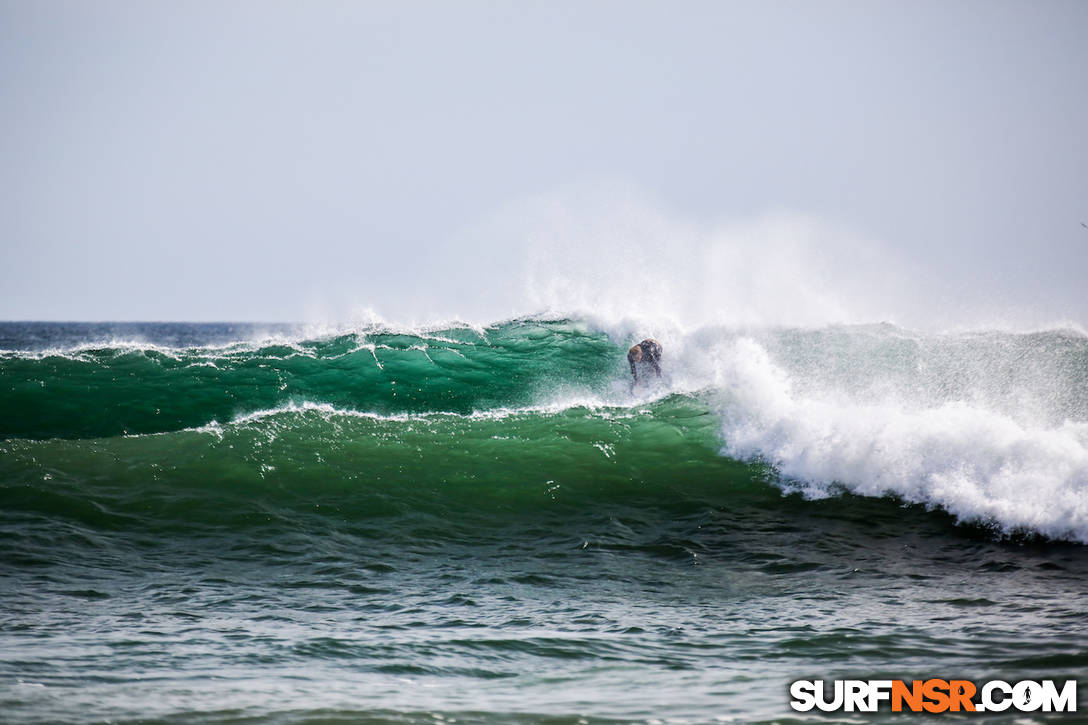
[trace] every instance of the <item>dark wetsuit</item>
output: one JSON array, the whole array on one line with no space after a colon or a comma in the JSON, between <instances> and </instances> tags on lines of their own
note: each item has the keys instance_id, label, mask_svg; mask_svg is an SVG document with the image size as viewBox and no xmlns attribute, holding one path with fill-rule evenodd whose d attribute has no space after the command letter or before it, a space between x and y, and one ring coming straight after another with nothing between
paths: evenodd
<instances>
[{"instance_id":1,"label":"dark wetsuit","mask_svg":"<svg viewBox=\"0 0 1088 725\"><path fill-rule=\"evenodd\" d=\"M646 339L629 349L628 356L631 372L635 380L638 381L638 368L640 364L650 365L657 375L660 376L661 372L659 363L662 353L661 345L655 340L651 339Z\"/></svg>"}]
</instances>

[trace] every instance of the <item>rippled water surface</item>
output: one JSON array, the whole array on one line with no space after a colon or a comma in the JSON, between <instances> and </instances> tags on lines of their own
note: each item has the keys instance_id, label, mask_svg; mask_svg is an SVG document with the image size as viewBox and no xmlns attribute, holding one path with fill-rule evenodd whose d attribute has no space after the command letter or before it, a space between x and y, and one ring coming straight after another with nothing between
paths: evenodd
<instances>
[{"instance_id":1,"label":"rippled water surface","mask_svg":"<svg viewBox=\"0 0 1088 725\"><path fill-rule=\"evenodd\" d=\"M622 341L570 321L519 321L484 330L360 331L314 337L284 326L0 327L0 623L0 721L15 723L330 723L381 722L828 721L789 710L787 686L798 678L1081 679L1088 674L1088 558L1078 532L1086 512L1051 508L1026 477L1012 494L1000 476L1045 454L1069 473L1053 495L1084 502L1076 450L1026 447L1075 438L1083 401L1067 382L1012 378L1044 412L1007 411L995 385L954 391L940 365L958 344L989 350L997 376L1009 345L1075 380L1082 343L1060 337L940 341L875 329L722 337L735 353L726 379L679 360L686 341L664 339L674 365L656 387L630 390ZM895 465L886 447L858 459L860 442L835 439L868 425L879 442L891 398L921 426L930 412L958 403L1027 432L988 470L958 448L974 428L935 433L926 471L943 474L957 455L964 477L921 477L911 460ZM774 419L745 411L761 373L742 378L754 344L790 381ZM863 387L844 369L860 344L888 354ZM828 481L814 474L817 445L871 465L844 467ZM993 513L940 482L974 487ZM826 441L790 414L822 417ZM864 417L857 428L825 424L847 414ZM754 451L742 456L731 441L746 431ZM926 365L901 366L909 354Z\"/></svg>"}]
</instances>

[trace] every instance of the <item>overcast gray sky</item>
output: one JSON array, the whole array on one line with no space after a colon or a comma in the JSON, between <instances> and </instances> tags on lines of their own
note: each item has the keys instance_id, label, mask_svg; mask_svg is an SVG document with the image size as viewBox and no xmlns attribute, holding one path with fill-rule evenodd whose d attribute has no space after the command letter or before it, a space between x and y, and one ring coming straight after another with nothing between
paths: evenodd
<instances>
[{"instance_id":1,"label":"overcast gray sky","mask_svg":"<svg viewBox=\"0 0 1088 725\"><path fill-rule=\"evenodd\" d=\"M630 219L656 219L659 250L674 229L690 238L682 253L739 239L765 219L806 219L880 247L902 261L928 298L940 294L942 306L992 305L1031 320L1066 319L1087 325L1088 219L1088 10L1087 2L380 2L140 2L0 0L0 319L299 320L349 315L367 306L391 317L507 316L543 299L526 293L525 276L579 274L548 250L549 235L568 236L571 214L579 220L581 253L633 226ZM598 257L615 253L614 239L601 243ZM551 267L532 267L543 252Z\"/></svg>"}]
</instances>

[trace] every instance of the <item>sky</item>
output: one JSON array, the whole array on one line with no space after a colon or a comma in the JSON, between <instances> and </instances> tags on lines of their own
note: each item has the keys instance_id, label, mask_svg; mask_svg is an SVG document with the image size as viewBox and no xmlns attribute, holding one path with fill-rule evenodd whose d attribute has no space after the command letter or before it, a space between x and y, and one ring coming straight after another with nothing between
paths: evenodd
<instances>
[{"instance_id":1,"label":"sky","mask_svg":"<svg viewBox=\"0 0 1088 725\"><path fill-rule=\"evenodd\" d=\"M546 308L619 308L636 297L641 309L709 320L790 323L893 320L905 324L1088 324L1088 226L1088 3L1044 1L518 2L148 2L0 0L0 319L317 321L359 318L497 320Z\"/></svg>"}]
</instances>

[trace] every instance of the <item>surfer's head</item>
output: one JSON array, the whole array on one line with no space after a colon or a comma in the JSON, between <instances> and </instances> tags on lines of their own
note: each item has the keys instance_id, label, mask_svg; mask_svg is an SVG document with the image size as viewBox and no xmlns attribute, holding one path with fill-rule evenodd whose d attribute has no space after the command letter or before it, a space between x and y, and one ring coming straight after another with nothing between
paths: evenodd
<instances>
[{"instance_id":1,"label":"surfer's head","mask_svg":"<svg viewBox=\"0 0 1088 725\"><path fill-rule=\"evenodd\" d=\"M642 364L647 364L652 367L655 373L660 376L661 372L658 362L662 352L660 344L655 340L648 338L633 346L629 350L627 357L630 367L632 375L637 382L638 378L638 367Z\"/></svg>"},{"instance_id":2,"label":"surfer's head","mask_svg":"<svg viewBox=\"0 0 1088 725\"><path fill-rule=\"evenodd\" d=\"M655 363L660 359L662 351L661 345L655 340L651 338L646 338L637 345L642 351L642 355L649 363Z\"/></svg>"}]
</instances>

